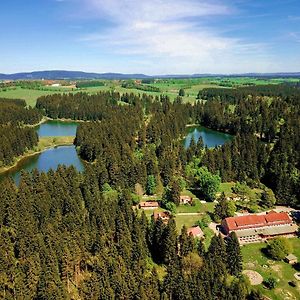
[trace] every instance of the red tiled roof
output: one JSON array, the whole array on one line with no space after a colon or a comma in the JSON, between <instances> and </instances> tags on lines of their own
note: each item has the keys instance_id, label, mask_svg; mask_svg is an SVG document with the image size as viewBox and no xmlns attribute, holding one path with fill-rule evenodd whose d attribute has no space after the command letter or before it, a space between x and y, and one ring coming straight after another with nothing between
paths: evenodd
<instances>
[{"instance_id":1,"label":"red tiled roof","mask_svg":"<svg viewBox=\"0 0 300 300\"><path fill-rule=\"evenodd\" d=\"M272 213L264 215L250 215L234 217L230 217L225 219L225 224L226 222L229 230L229 231L234 230L236 230L248 228L254 228L267 226L281 224L287 224L292 223L292 221L288 214L289 213L283 212L279 213L273 212Z\"/></svg>"},{"instance_id":2,"label":"red tiled roof","mask_svg":"<svg viewBox=\"0 0 300 300\"><path fill-rule=\"evenodd\" d=\"M258 215L245 215L247 216L239 217L234 220L237 226L245 226L252 225L263 224L265 223L265 219L264 216Z\"/></svg>"},{"instance_id":3,"label":"red tiled roof","mask_svg":"<svg viewBox=\"0 0 300 300\"><path fill-rule=\"evenodd\" d=\"M279 222L290 221L290 218L288 214L284 212L279 213L275 213L274 212L267 214L265 217L265 218L268 223L273 222Z\"/></svg>"},{"instance_id":4,"label":"red tiled roof","mask_svg":"<svg viewBox=\"0 0 300 300\"><path fill-rule=\"evenodd\" d=\"M187 229L187 231L188 235L192 235L194 237L204 236L204 234L200 227L198 226L194 227L192 227Z\"/></svg>"}]
</instances>

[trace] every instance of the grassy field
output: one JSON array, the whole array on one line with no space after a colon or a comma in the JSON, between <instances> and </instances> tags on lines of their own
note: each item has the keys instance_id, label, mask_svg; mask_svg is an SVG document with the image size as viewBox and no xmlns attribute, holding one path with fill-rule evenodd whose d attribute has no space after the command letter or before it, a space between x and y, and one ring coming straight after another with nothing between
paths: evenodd
<instances>
[{"instance_id":1,"label":"grassy field","mask_svg":"<svg viewBox=\"0 0 300 300\"><path fill-rule=\"evenodd\" d=\"M74 140L74 136L56 136L54 137L41 137L39 138L39 142L37 148L34 150L38 151L42 151L47 148L51 148L56 146L67 145L72 145Z\"/></svg>"},{"instance_id":2,"label":"grassy field","mask_svg":"<svg viewBox=\"0 0 300 300\"><path fill-rule=\"evenodd\" d=\"M298 82L300 79L261 79L244 77L242 78L202 78L180 79L162 79L156 80L149 85L160 89L160 92L151 92L135 89L131 89L122 87L123 81L103 80L105 84L104 86L84 88L82 89L72 89L65 87L43 87L47 90L37 89L29 89L18 87L3 89L0 90L0 97L9 98L17 98L26 100L27 104L35 107L36 99L41 96L57 93L81 92L96 93L100 91L116 91L122 93L120 94L127 93L141 94L145 93L154 96L158 96L162 94L169 96L172 101L178 96L179 89L183 88L185 91L185 95L183 98L183 102L195 103L197 95L199 91L205 88L227 88L243 86L250 84L252 85L271 84L279 84L283 82Z\"/></svg>"},{"instance_id":3,"label":"grassy field","mask_svg":"<svg viewBox=\"0 0 300 300\"><path fill-rule=\"evenodd\" d=\"M29 89L25 89L18 87L14 89L7 89L6 91L2 90L0 90L0 97L6 98L10 98L24 99L26 102L28 106L30 106L34 107L36 103L37 98L47 95L59 93L59 91L48 91ZM66 92L70 92L70 90L61 90L60 93Z\"/></svg>"},{"instance_id":4,"label":"grassy field","mask_svg":"<svg viewBox=\"0 0 300 300\"><path fill-rule=\"evenodd\" d=\"M273 300L292 299L300 299L300 282L296 283L299 285L296 287L292 287L287 283L290 281L298 281L294 278L294 274L297 272L292 266L285 262L281 262L274 261L270 259L263 254L262 249L266 247L266 243L260 243L256 244L251 244L242 246L242 251L244 262L244 269L249 269L254 270L261 274L265 280L269 277L273 277L279 280L275 289L273 290L269 290L265 288L261 285L257 287L259 289L267 296ZM293 246L293 254L297 256L300 261L300 239L296 238L290 239Z\"/></svg>"},{"instance_id":5,"label":"grassy field","mask_svg":"<svg viewBox=\"0 0 300 300\"><path fill-rule=\"evenodd\" d=\"M178 232L180 233L181 229L184 225L188 228L193 226L196 225L197 221L201 218L201 215L176 215L175 219L177 227Z\"/></svg>"},{"instance_id":6,"label":"grassy field","mask_svg":"<svg viewBox=\"0 0 300 300\"><path fill-rule=\"evenodd\" d=\"M187 205L181 205L177 207L177 213L201 213L212 212L214 209L215 203L211 202L203 203L201 203L199 199L196 199L195 201L196 205L195 206Z\"/></svg>"},{"instance_id":7,"label":"grassy field","mask_svg":"<svg viewBox=\"0 0 300 300\"><path fill-rule=\"evenodd\" d=\"M186 102L194 102L199 91L200 90L207 87L218 87L217 85L206 82L207 80L198 79L190 80L189 79L183 80L180 79L176 80L171 80L159 81L150 85L160 88L160 92L151 92L134 89L122 88L122 81L105 81L105 86L93 87L78 89L73 90L73 89L61 87L56 87L54 88L48 87L47 90L37 89L29 89L18 87L9 88L0 90L0 97L7 98L15 98L22 99L26 100L28 106L35 106L37 98L42 96L47 95L58 93L65 93L86 92L92 94L102 91L115 91L121 94L128 93L141 94L145 93L154 96L159 96L162 94L169 96L172 101L178 96L178 92L180 88L186 88L186 96L182 98Z\"/></svg>"}]
</instances>

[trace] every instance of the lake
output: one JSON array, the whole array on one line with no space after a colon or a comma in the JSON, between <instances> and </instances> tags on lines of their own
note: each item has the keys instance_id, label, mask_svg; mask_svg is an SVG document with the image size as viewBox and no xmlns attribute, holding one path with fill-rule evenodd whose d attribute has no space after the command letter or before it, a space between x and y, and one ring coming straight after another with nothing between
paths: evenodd
<instances>
[{"instance_id":1,"label":"lake","mask_svg":"<svg viewBox=\"0 0 300 300\"><path fill-rule=\"evenodd\" d=\"M43 151L42 153L31 156L24 159L17 164L17 166L0 175L0 179L9 176L11 176L17 184L19 183L22 170L31 171L35 168L40 171L46 172L50 169L57 169L58 165L62 164L67 166L74 165L78 171L84 171L84 162L79 158L74 145L68 146L61 146ZM215 131L201 126L188 128L188 133L184 140L184 145L186 149L190 144L192 137L194 137L196 143L200 137L202 137L205 145L212 147L222 145L226 142L232 140L233 136L231 135ZM53 137L58 136L74 136L75 138L78 123L74 122L52 121L47 121L36 128L39 137L44 137L49 136Z\"/></svg>"},{"instance_id":2,"label":"lake","mask_svg":"<svg viewBox=\"0 0 300 300\"><path fill-rule=\"evenodd\" d=\"M44 123L37 127L37 132L40 137L55 136L75 136L78 125L78 123L74 122L64 122L55 120L51 120Z\"/></svg>"},{"instance_id":3,"label":"lake","mask_svg":"<svg viewBox=\"0 0 300 300\"><path fill-rule=\"evenodd\" d=\"M191 142L192 138L194 138L196 144L200 137L202 137L205 146L209 148L222 145L232 140L233 136L232 135L220 132L201 126L195 126L191 127L188 127L188 133L183 142L186 149L188 148Z\"/></svg>"},{"instance_id":4,"label":"lake","mask_svg":"<svg viewBox=\"0 0 300 300\"><path fill-rule=\"evenodd\" d=\"M51 169L56 170L59 165L75 166L78 171L84 171L84 165L77 153L74 145L69 146L62 146L46 150L41 153L25 158L18 163L17 166L0 175L1 179L10 175L18 185L19 183L22 170L30 172L35 168L42 172L46 172Z\"/></svg>"},{"instance_id":5,"label":"lake","mask_svg":"<svg viewBox=\"0 0 300 300\"><path fill-rule=\"evenodd\" d=\"M79 157L76 150L74 144L69 146L61 146L53 148L46 150L39 154L34 155L23 159L13 168L12 168L0 175L0 180L10 175L18 185L19 183L22 169L29 172L35 169L41 171L46 172L51 169L56 170L59 165L75 166L78 171L84 171L84 163ZM78 123L74 122L51 121L47 121L36 128L37 132L40 137L45 137L49 136L53 137L58 136L75 136Z\"/></svg>"}]
</instances>

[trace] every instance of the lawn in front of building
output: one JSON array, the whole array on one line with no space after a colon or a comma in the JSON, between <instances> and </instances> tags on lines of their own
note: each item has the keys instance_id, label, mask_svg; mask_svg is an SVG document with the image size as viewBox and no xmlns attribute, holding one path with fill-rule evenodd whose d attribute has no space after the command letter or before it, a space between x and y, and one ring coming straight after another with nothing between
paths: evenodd
<instances>
[{"instance_id":1,"label":"lawn in front of building","mask_svg":"<svg viewBox=\"0 0 300 300\"><path fill-rule=\"evenodd\" d=\"M268 245L265 243L257 243L245 245L241 247L243 257L244 265L244 270L252 270L256 271L263 276L264 280L270 277L274 277L278 280L277 285L273 290L266 289L262 284L254 288L260 289L262 293L273 300L292 299L300 299L300 282L295 279L294 275L297 271L293 266L283 261L275 261L267 257L263 252L263 249ZM300 238L293 238L289 239L293 247L293 254L297 256L300 261ZM288 284L292 281L297 282L297 287L293 287Z\"/></svg>"}]
</instances>

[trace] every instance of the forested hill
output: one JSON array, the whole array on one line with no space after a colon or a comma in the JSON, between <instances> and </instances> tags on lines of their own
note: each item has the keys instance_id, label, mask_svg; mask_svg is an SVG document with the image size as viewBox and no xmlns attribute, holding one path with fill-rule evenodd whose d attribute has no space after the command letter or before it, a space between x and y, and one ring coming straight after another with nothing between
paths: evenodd
<instances>
[{"instance_id":1,"label":"forested hill","mask_svg":"<svg viewBox=\"0 0 300 300\"><path fill-rule=\"evenodd\" d=\"M138 79L148 78L149 76L142 74L133 74L111 73L90 73L78 71L50 70L52 71L40 71L23 73L7 74L0 74L0 80L32 80L45 79L50 80L67 79L71 80L78 79L105 79L109 80L118 79L123 79L140 78Z\"/></svg>"},{"instance_id":2,"label":"forested hill","mask_svg":"<svg viewBox=\"0 0 300 300\"><path fill-rule=\"evenodd\" d=\"M236 74L231 75L223 74L177 74L159 75L155 75L151 76L143 74L135 74L113 73L94 73L78 71L52 70L47 71L40 71L28 72L9 74L0 74L0 80L34 80L43 79L52 80L67 79L71 80L78 79L105 79L109 80L120 79L135 79L158 78L190 78L213 77L222 77L226 78L235 77L276 78L285 78L294 77L292 78L300 77L300 72L289 73L285 72L279 73L258 73Z\"/></svg>"},{"instance_id":3,"label":"forested hill","mask_svg":"<svg viewBox=\"0 0 300 300\"><path fill-rule=\"evenodd\" d=\"M269 187L274 190L278 203L297 207L300 203L300 89L293 86L280 85L273 90L268 86L248 90L218 91L203 90L196 104L183 103L180 97L171 102L167 96L155 97L144 94L140 95L104 92L93 95L85 93L44 96L37 100L38 113L55 118L67 118L90 121L80 123L77 132L75 142L79 155L88 162L84 173L79 173L73 168L58 167L58 171L23 173L18 189L10 179L0 182L0 299L187 299L220 299L239 300L262 299L258 294L250 292L248 283L242 275L242 259L237 237L233 234L225 241L219 236L213 236L210 245L204 245L200 240L193 240L184 226L181 232L176 231L175 219L171 216L169 223L148 218L134 207L139 201L138 195L159 193L162 197L161 206L173 212L179 204L180 193L184 188L195 189L208 201L214 201L220 182L237 181L252 188L259 188L265 196L260 199L260 206L270 208L275 203L268 198ZM204 148L202 138L196 143L193 139L189 148L185 149L181 140L186 133L186 125L196 123L218 130L232 133L236 136L231 142L213 149ZM0 135L5 135L10 126L9 138L4 144L12 147L0 149L3 154L19 152L18 140L36 142L33 136L24 137L25 128L12 122L1 126ZM17 111L24 108L19 101L14 100L11 118L18 117ZM222 214L222 218L229 216L227 208ZM224 194L219 200L221 209L222 199L226 202ZM35 131L27 128L30 134Z\"/></svg>"},{"instance_id":4,"label":"forested hill","mask_svg":"<svg viewBox=\"0 0 300 300\"><path fill-rule=\"evenodd\" d=\"M130 94L120 95L116 93L101 93L91 96L86 94L49 96L38 99L37 106L42 109L51 117L59 117L90 120L102 120L101 123L84 123L79 126L75 144L80 147L79 153L85 160L96 161L100 173L99 179L115 186L133 186L137 179L144 187L147 176L154 175L159 183L166 186L174 181L173 175L186 178L186 166L197 161L198 167L206 167L214 174L220 174L222 181L234 181L247 182L252 188L263 183L272 188L278 197L278 204L298 205L300 201L299 193L300 179L299 172L300 162L300 136L299 107L300 89L293 86L280 85L273 89L269 86L249 89L253 95L243 89L235 91L224 89L214 91L204 90L198 96L208 98L206 102L200 101L194 105L181 103L180 97L172 104L167 97L155 98L144 95L140 97ZM235 134L234 140L230 143L215 149L203 151L200 145L185 150L179 139L184 135L185 125L190 123L198 123L213 129L229 132ZM118 105L119 101L127 103L125 107ZM127 173L133 175L123 177Z\"/></svg>"},{"instance_id":5,"label":"forested hill","mask_svg":"<svg viewBox=\"0 0 300 300\"><path fill-rule=\"evenodd\" d=\"M0 197L0 298L5 299L93 299L184 299L188 300L197 299L245 299L248 292L246 283L241 276L241 256L237 240L234 234L225 245L221 237L214 236L207 253L204 249L202 242L196 245L184 227L179 238L173 218L166 226L161 220L148 222L144 214L140 215L131 209L131 194L127 191L119 192L99 186L97 178L92 170L88 170L83 177L72 168L66 169L61 167L58 171L45 174L33 173L32 177L24 173L18 190L10 180L0 183L1 192ZM156 263L166 265L164 280L157 272ZM237 258L232 261L232 254Z\"/></svg>"}]
</instances>

